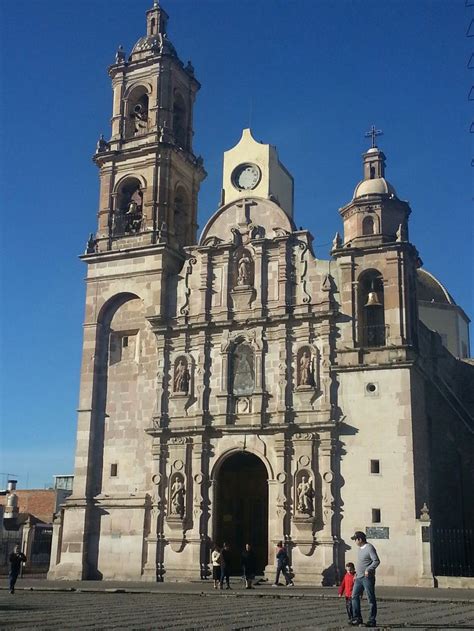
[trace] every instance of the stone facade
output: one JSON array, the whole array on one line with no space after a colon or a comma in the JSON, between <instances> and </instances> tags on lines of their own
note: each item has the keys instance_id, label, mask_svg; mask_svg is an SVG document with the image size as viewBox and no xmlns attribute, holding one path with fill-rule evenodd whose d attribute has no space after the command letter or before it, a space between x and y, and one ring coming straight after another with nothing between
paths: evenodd
<instances>
[{"instance_id":1,"label":"stone facade","mask_svg":"<svg viewBox=\"0 0 474 631\"><path fill-rule=\"evenodd\" d=\"M156 5L147 14L147 36L139 40L127 62L122 50L110 70L114 94L112 138L99 141L95 160L100 170L101 186L97 234L91 236L84 259L88 269L74 490L55 526L55 551L49 577L162 580L188 579L208 576L210 542L230 542L237 570L241 547L247 542L254 543L260 571L272 577L276 542L286 541L299 582L334 584L342 567L356 555L350 538L354 530L372 529L382 561L377 579L383 584L432 584L429 545L421 530L430 526L426 505L442 517L445 511L432 484L431 451L437 440L427 409L433 387L442 401L444 415L455 429L454 444L472 445L472 413L432 367L428 346L441 343L420 323L416 296L419 255L408 237L409 203L401 201L385 178L385 155L374 146L364 156L364 179L356 189L353 200L341 210L345 234L335 236L331 260L316 259L311 234L293 224L293 180L270 145L256 142L247 129L236 147L225 153L222 202L197 241L197 192L205 173L201 160L192 153L192 108L198 85L191 66L183 66L166 34L166 13ZM473 480L471 471L460 491L462 496Z\"/></svg>"}]
</instances>

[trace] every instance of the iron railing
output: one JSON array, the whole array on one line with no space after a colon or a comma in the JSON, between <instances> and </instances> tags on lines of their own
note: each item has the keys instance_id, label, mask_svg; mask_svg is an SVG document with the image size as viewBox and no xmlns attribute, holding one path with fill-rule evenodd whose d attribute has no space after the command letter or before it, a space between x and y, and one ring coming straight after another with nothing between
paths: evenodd
<instances>
[{"instance_id":1,"label":"iron railing","mask_svg":"<svg viewBox=\"0 0 474 631\"><path fill-rule=\"evenodd\" d=\"M474 529L433 529L433 567L435 576L449 576L474 577Z\"/></svg>"},{"instance_id":2,"label":"iron railing","mask_svg":"<svg viewBox=\"0 0 474 631\"><path fill-rule=\"evenodd\" d=\"M379 325L367 325L362 328L362 345L365 347L378 347L385 346L388 332L388 325L381 324Z\"/></svg>"}]
</instances>

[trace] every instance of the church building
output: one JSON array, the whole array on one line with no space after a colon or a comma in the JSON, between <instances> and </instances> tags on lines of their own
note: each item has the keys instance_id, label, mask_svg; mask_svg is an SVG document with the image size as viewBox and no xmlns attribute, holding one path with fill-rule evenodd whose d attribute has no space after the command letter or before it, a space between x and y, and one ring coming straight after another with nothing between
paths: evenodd
<instances>
[{"instance_id":1,"label":"church building","mask_svg":"<svg viewBox=\"0 0 474 631\"><path fill-rule=\"evenodd\" d=\"M352 534L361 529L376 546L382 562L377 573L379 584L432 585L437 563L433 550L435 529L472 524L474 422L473 365L469 360L468 318L440 282L424 269L409 232L410 208L385 177L386 157L376 142L376 130L362 161L362 177L351 198L334 216L335 237L328 259L317 259L309 230L296 228L292 177L271 144L257 142L247 128L235 146L224 153L221 204L199 234L197 222L198 192L206 173L202 158L193 153L193 107L200 86L191 64L183 65L167 33L167 13L156 3L146 14L146 35L139 39L128 57L121 48L109 70L113 93L111 139L100 138L94 158L100 177L97 231L90 236L83 259L87 267L85 321L73 493L56 518L49 579L189 580L209 577L211 544L229 543L236 573L245 543L253 544L260 574L273 581L276 542L285 541L297 583L334 585L345 565L356 556Z\"/></svg>"}]
</instances>

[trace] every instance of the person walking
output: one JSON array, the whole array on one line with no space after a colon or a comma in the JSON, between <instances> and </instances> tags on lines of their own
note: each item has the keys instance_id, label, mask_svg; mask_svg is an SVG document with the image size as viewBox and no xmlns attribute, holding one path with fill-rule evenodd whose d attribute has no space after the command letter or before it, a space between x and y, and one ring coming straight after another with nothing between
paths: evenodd
<instances>
[{"instance_id":1,"label":"person walking","mask_svg":"<svg viewBox=\"0 0 474 631\"><path fill-rule=\"evenodd\" d=\"M245 589L252 589L252 583L255 579L256 567L256 557L251 545L247 543L241 557L243 575L245 582Z\"/></svg>"},{"instance_id":2,"label":"person walking","mask_svg":"<svg viewBox=\"0 0 474 631\"><path fill-rule=\"evenodd\" d=\"M15 544L14 550L9 556L10 567L9 576L9 590L10 594L14 594L15 590L15 585L21 568L21 564L27 561L26 557L20 550L20 546Z\"/></svg>"},{"instance_id":3,"label":"person walking","mask_svg":"<svg viewBox=\"0 0 474 631\"><path fill-rule=\"evenodd\" d=\"M230 548L228 544L224 543L222 549L220 553L220 568L221 572L220 581L220 589L223 590L224 579L226 583L226 589L231 589L230 584L230 561L231 563L230 554Z\"/></svg>"},{"instance_id":4,"label":"person walking","mask_svg":"<svg viewBox=\"0 0 474 631\"><path fill-rule=\"evenodd\" d=\"M288 570L289 562L289 558L286 550L284 546L282 541L279 541L277 545L276 557L277 565L277 570L276 575L275 582L273 586L278 586L281 584L279 582L280 574L283 573L287 587L294 586L294 583L292 579Z\"/></svg>"},{"instance_id":5,"label":"person walking","mask_svg":"<svg viewBox=\"0 0 474 631\"><path fill-rule=\"evenodd\" d=\"M365 533L357 530L352 537L358 547L358 557L355 566L356 574L352 594L352 602L353 618L351 622L352 626L357 626L363 623L362 617L360 600L363 593L365 591L370 608L369 613L369 619L365 626L368 627L376 627L377 604L375 593L375 571L381 562L374 546L367 542Z\"/></svg>"},{"instance_id":6,"label":"person walking","mask_svg":"<svg viewBox=\"0 0 474 631\"><path fill-rule=\"evenodd\" d=\"M341 583L339 587L338 592L339 597L345 596L346 612L347 610L348 618L349 622L352 622L353 617L352 602L352 593L355 577L355 567L352 562L348 562L345 567L346 568L346 572Z\"/></svg>"},{"instance_id":7,"label":"person walking","mask_svg":"<svg viewBox=\"0 0 474 631\"><path fill-rule=\"evenodd\" d=\"M214 589L218 589L221 576L221 552L219 546L214 545L211 555L212 571L212 576L214 583Z\"/></svg>"}]
</instances>

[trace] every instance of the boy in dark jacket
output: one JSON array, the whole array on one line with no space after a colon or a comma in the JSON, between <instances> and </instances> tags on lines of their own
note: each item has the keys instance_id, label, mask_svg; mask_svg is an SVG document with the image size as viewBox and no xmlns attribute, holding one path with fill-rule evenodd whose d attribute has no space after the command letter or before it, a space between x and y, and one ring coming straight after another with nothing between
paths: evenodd
<instances>
[{"instance_id":1,"label":"boy in dark jacket","mask_svg":"<svg viewBox=\"0 0 474 631\"><path fill-rule=\"evenodd\" d=\"M256 568L256 559L255 554L251 547L251 545L247 543L244 551L241 558L243 575L244 576L245 584L246 589L252 589L252 583L255 578Z\"/></svg>"},{"instance_id":2,"label":"boy in dark jacket","mask_svg":"<svg viewBox=\"0 0 474 631\"><path fill-rule=\"evenodd\" d=\"M10 594L14 594L16 581L20 572L22 562L23 563L27 561L26 556L20 551L20 547L16 545L13 552L9 556L10 567L9 578L9 588Z\"/></svg>"},{"instance_id":3,"label":"boy in dark jacket","mask_svg":"<svg viewBox=\"0 0 474 631\"><path fill-rule=\"evenodd\" d=\"M277 571L274 586L280 585L279 580L280 574L283 573L286 582L286 586L294 586L294 583L288 571L289 559L287 552L283 545L283 541L279 541L277 545L276 559L277 563Z\"/></svg>"}]
</instances>

